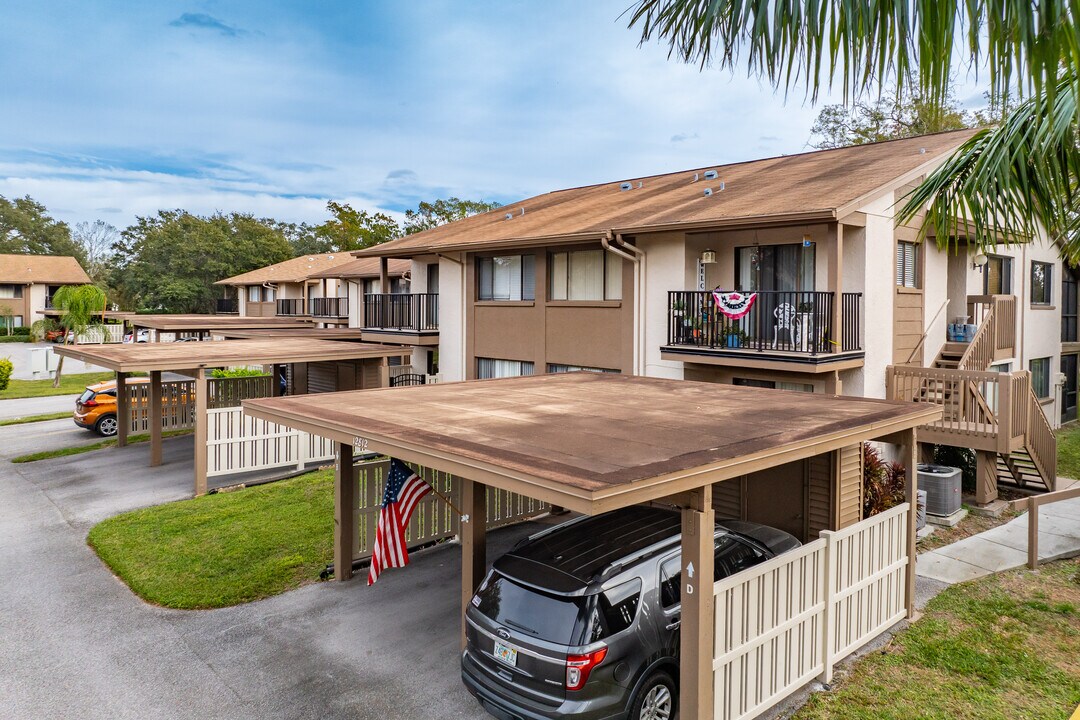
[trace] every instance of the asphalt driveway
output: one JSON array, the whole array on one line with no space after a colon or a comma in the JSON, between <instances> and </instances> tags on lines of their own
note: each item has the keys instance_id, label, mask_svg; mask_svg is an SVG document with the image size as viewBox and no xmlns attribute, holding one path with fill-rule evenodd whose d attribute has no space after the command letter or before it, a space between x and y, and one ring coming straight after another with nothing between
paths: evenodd
<instances>
[{"instance_id":1,"label":"asphalt driveway","mask_svg":"<svg viewBox=\"0 0 1080 720\"><path fill-rule=\"evenodd\" d=\"M172 720L218 718L486 718L461 685L458 672L459 552L454 544L415 554L409 569L388 571L372 589L360 579L344 584L320 583L257 603L214 611L173 611L146 605L108 572L85 542L88 529L100 519L125 510L186 497L190 490L190 438L174 438L165 443L165 466L147 469L145 449L138 446L16 466L0 460L0 718L160 718ZM491 534L488 555L495 557L531 528L521 526Z\"/></svg>"}]
</instances>

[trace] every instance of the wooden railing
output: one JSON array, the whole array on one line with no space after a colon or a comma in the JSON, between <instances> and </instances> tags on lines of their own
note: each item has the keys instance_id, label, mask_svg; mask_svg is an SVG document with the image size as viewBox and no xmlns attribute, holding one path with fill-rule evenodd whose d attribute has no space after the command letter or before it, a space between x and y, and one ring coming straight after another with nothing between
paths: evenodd
<instances>
[{"instance_id":1,"label":"wooden railing","mask_svg":"<svg viewBox=\"0 0 1080 720\"><path fill-rule=\"evenodd\" d=\"M208 408L222 408L239 406L243 400L257 398L268 397L273 394L273 378L269 375L227 378L212 378L208 380Z\"/></svg>"},{"instance_id":2,"label":"wooden railing","mask_svg":"<svg viewBox=\"0 0 1080 720\"><path fill-rule=\"evenodd\" d=\"M1038 548L1039 516L1039 506L1080 497L1080 485L1069 489L1036 496L1031 496L1027 499L1028 545L1028 567L1035 570L1039 564Z\"/></svg>"},{"instance_id":3,"label":"wooden railing","mask_svg":"<svg viewBox=\"0 0 1080 720\"><path fill-rule=\"evenodd\" d=\"M968 314L972 321L979 326L976 334L958 365L958 369L979 371L988 369L993 362L1012 356L1015 352L1016 336L1016 297L1011 295L968 295Z\"/></svg>"},{"instance_id":4,"label":"wooden railing","mask_svg":"<svg viewBox=\"0 0 1080 720\"><path fill-rule=\"evenodd\" d=\"M1056 488L1057 451L1056 444L1056 436L1042 409L1042 405L1034 393L1029 380L1027 397L1028 417L1028 426L1025 435L1025 448L1039 472L1049 491L1053 492Z\"/></svg>"},{"instance_id":5,"label":"wooden railing","mask_svg":"<svg viewBox=\"0 0 1080 720\"><path fill-rule=\"evenodd\" d=\"M983 314L974 337L958 363L957 369L963 371L968 370L983 371L988 369L995 359L997 335L995 308L991 303ZM971 305L969 298L969 310Z\"/></svg>"}]
</instances>

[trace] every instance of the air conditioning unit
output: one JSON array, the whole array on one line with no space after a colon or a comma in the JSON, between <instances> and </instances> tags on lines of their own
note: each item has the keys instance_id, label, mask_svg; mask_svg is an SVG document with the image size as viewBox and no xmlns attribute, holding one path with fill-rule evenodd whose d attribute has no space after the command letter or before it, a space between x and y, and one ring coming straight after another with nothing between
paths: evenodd
<instances>
[{"instance_id":1,"label":"air conditioning unit","mask_svg":"<svg viewBox=\"0 0 1080 720\"><path fill-rule=\"evenodd\" d=\"M960 468L945 466L925 464L919 464L918 469L918 486L927 491L926 511L928 515L942 517L950 516L961 510L961 492L962 472Z\"/></svg>"}]
</instances>

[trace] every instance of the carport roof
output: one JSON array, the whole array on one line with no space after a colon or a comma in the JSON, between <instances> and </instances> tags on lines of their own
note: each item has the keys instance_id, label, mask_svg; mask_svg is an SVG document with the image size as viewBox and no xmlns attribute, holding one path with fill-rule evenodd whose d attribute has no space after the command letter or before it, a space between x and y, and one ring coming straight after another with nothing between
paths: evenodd
<instances>
[{"instance_id":1,"label":"carport roof","mask_svg":"<svg viewBox=\"0 0 1080 720\"><path fill-rule=\"evenodd\" d=\"M130 324L138 327L155 329L163 331L185 331L227 329L282 328L313 328L312 322L285 317L243 317L231 315L193 314L175 314L143 315L135 314L127 318Z\"/></svg>"},{"instance_id":2,"label":"carport roof","mask_svg":"<svg viewBox=\"0 0 1080 720\"><path fill-rule=\"evenodd\" d=\"M219 333L227 338L244 338L248 339L267 338L304 338L338 340L358 341L362 339L363 328L339 327L316 328L312 327L296 328L214 329ZM411 348L405 348L405 352L411 351Z\"/></svg>"},{"instance_id":3,"label":"carport roof","mask_svg":"<svg viewBox=\"0 0 1080 720\"><path fill-rule=\"evenodd\" d=\"M268 339L233 340L178 343L146 343L122 345L62 345L55 348L56 353L119 372L187 370L191 369L249 364L264 364L310 362L392 357L402 355L402 348L382 345L296 338L274 338Z\"/></svg>"},{"instance_id":4,"label":"carport roof","mask_svg":"<svg viewBox=\"0 0 1080 720\"><path fill-rule=\"evenodd\" d=\"M677 494L723 480L916 427L941 417L941 408L933 405L740 387L728 385L595 373L564 374L252 400L243 402L246 413L369 450L387 454L583 512L596 513Z\"/></svg>"}]
</instances>

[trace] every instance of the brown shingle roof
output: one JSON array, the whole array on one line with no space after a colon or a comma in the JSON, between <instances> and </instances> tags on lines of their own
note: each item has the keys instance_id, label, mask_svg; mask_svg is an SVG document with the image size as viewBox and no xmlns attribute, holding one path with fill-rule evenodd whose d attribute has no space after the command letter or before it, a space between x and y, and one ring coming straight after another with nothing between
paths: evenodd
<instances>
[{"instance_id":1,"label":"brown shingle roof","mask_svg":"<svg viewBox=\"0 0 1080 720\"><path fill-rule=\"evenodd\" d=\"M348 263L312 275L311 278L331 278L354 279L379 278L380 274L379 267L380 263L378 258L358 258ZM411 261L399 259L390 259L388 263L388 272L391 277L398 277L403 275L411 269Z\"/></svg>"},{"instance_id":2,"label":"brown shingle roof","mask_svg":"<svg viewBox=\"0 0 1080 720\"><path fill-rule=\"evenodd\" d=\"M0 283L20 284L39 283L68 284L89 284L91 280L76 259L70 256L27 255L0 254Z\"/></svg>"},{"instance_id":3,"label":"brown shingle roof","mask_svg":"<svg viewBox=\"0 0 1080 720\"><path fill-rule=\"evenodd\" d=\"M964 130L893 141L792 155L639 178L553 192L357 252L357 256L394 255L398 257L548 238L596 238L609 230L635 232L682 226L689 227L735 225L759 218L826 219L834 216L836 211L879 190L956 148L976 130ZM704 180L706 170L717 170L716 179ZM629 182L633 189L621 190L622 183ZM706 187L713 190L712 196L705 196Z\"/></svg>"},{"instance_id":4,"label":"brown shingle roof","mask_svg":"<svg viewBox=\"0 0 1080 720\"><path fill-rule=\"evenodd\" d=\"M351 262L355 260L348 252L334 253L308 254L231 277L216 282L217 285L241 285L260 284L266 282L301 282L322 271Z\"/></svg>"}]
</instances>

